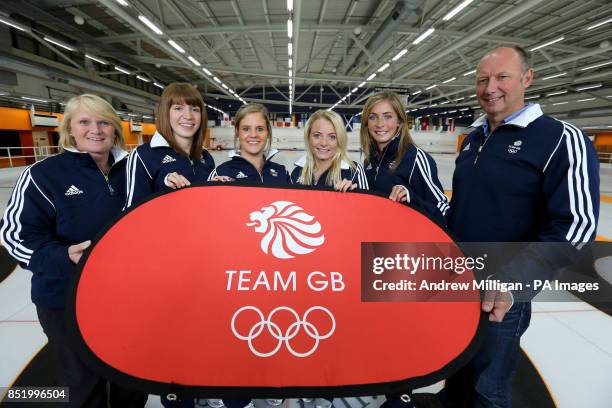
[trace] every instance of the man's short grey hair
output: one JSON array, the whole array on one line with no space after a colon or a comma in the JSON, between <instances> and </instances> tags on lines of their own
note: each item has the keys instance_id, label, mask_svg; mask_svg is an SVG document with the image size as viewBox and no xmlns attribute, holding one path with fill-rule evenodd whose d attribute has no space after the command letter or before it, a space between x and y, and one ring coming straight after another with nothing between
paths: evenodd
<instances>
[{"instance_id":1,"label":"man's short grey hair","mask_svg":"<svg viewBox=\"0 0 612 408\"><path fill-rule=\"evenodd\" d=\"M516 45L499 45L494 48L485 54L485 56L492 53L496 50L502 48L509 48L514 50L518 55L521 60L521 67L522 73L524 73L531 68L532 68L531 55L527 50L520 46Z\"/></svg>"}]
</instances>

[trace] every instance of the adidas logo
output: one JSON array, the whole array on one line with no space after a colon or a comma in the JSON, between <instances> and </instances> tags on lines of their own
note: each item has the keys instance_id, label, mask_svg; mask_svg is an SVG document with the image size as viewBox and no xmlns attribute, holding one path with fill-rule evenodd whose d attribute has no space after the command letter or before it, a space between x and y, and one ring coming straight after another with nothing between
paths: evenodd
<instances>
[{"instance_id":1,"label":"adidas logo","mask_svg":"<svg viewBox=\"0 0 612 408\"><path fill-rule=\"evenodd\" d=\"M468 143L463 149L463 151L468 151L470 148L470 143Z\"/></svg>"},{"instance_id":2,"label":"adidas logo","mask_svg":"<svg viewBox=\"0 0 612 408\"><path fill-rule=\"evenodd\" d=\"M72 184L65 193L66 197L67 196L82 194L84 192Z\"/></svg>"},{"instance_id":3,"label":"adidas logo","mask_svg":"<svg viewBox=\"0 0 612 408\"><path fill-rule=\"evenodd\" d=\"M247 178L248 176L242 172L240 171L236 176L236 178Z\"/></svg>"},{"instance_id":4,"label":"adidas logo","mask_svg":"<svg viewBox=\"0 0 612 408\"><path fill-rule=\"evenodd\" d=\"M168 155L167 155L163 158L162 163L165 164L172 162L175 162L176 160L176 159Z\"/></svg>"}]
</instances>

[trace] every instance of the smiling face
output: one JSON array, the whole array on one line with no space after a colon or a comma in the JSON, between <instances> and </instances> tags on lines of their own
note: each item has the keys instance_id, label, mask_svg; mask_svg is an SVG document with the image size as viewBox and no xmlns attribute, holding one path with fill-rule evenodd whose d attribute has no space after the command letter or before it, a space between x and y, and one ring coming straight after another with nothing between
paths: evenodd
<instances>
[{"instance_id":1,"label":"smiling face","mask_svg":"<svg viewBox=\"0 0 612 408\"><path fill-rule=\"evenodd\" d=\"M333 160L337 153L338 147L337 133L333 125L329 120L321 118L313 122L310 132L309 139L310 149L317 162L325 162Z\"/></svg>"},{"instance_id":2,"label":"smiling face","mask_svg":"<svg viewBox=\"0 0 612 408\"><path fill-rule=\"evenodd\" d=\"M395 135L399 127L399 120L398 116L390 102L386 100L382 100L373 106L367 118L367 123L369 135L373 138L377 145L379 150L382 150L391 140Z\"/></svg>"},{"instance_id":3,"label":"smiling face","mask_svg":"<svg viewBox=\"0 0 612 408\"><path fill-rule=\"evenodd\" d=\"M244 116L238 125L238 136L241 155L245 157L261 157L266 147L269 134L267 128L267 122L265 117L260 112L256 112L252 113L249 113Z\"/></svg>"},{"instance_id":4,"label":"smiling face","mask_svg":"<svg viewBox=\"0 0 612 408\"><path fill-rule=\"evenodd\" d=\"M181 138L192 139L200 127L202 117L202 113L199 107L186 104L187 103L177 103L170 106L169 114L170 124L173 134L176 139Z\"/></svg>"},{"instance_id":5,"label":"smiling face","mask_svg":"<svg viewBox=\"0 0 612 408\"><path fill-rule=\"evenodd\" d=\"M70 123L70 128L69 132L74 141L74 144L77 150L93 154L101 154L106 155L111 151L116 137L114 124L109 121L82 109L77 109L73 114Z\"/></svg>"},{"instance_id":6,"label":"smiling face","mask_svg":"<svg viewBox=\"0 0 612 408\"><path fill-rule=\"evenodd\" d=\"M532 81L533 77L533 70L528 68L525 72L519 55L513 48L499 48L482 58L477 68L476 79L476 93L480 105L487 114L490 122L499 123L508 116L524 106L524 97L525 91Z\"/></svg>"}]
</instances>

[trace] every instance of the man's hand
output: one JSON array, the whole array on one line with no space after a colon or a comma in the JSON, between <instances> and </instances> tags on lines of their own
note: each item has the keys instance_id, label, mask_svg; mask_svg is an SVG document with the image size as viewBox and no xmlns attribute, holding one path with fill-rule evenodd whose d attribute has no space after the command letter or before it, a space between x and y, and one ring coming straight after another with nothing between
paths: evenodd
<instances>
[{"instance_id":1,"label":"man's hand","mask_svg":"<svg viewBox=\"0 0 612 408\"><path fill-rule=\"evenodd\" d=\"M91 245L91 241L87 240L78 244L72 245L68 247L68 255L71 261L75 264L77 264L82 256L85 249L86 249Z\"/></svg>"},{"instance_id":2,"label":"man's hand","mask_svg":"<svg viewBox=\"0 0 612 408\"><path fill-rule=\"evenodd\" d=\"M510 292L492 291L490 290L485 292L484 299L482 303L482 310L489 313L489 321L498 322L502 322L505 315L512 306L513 302L513 298Z\"/></svg>"}]
</instances>

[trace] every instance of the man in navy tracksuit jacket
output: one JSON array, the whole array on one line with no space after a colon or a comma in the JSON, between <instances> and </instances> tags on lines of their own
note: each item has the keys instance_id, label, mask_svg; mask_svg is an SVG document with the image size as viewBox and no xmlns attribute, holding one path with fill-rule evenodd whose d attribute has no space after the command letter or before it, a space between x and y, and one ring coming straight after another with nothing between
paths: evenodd
<instances>
[{"instance_id":1,"label":"man in navy tracksuit jacket","mask_svg":"<svg viewBox=\"0 0 612 408\"><path fill-rule=\"evenodd\" d=\"M270 160L279 150L273 149L265 155L265 161L261 173L247 160L240 156L239 152L233 150L228 153L230 160L219 165L209 176L209 180L217 176L224 176L232 178L232 182L244 184L257 184L284 185L291 184L291 180L288 172L284 166Z\"/></svg>"},{"instance_id":2,"label":"man in navy tracksuit jacket","mask_svg":"<svg viewBox=\"0 0 612 408\"><path fill-rule=\"evenodd\" d=\"M456 167L453 180L453 191L451 215L449 225L460 241L506 242L515 241L558 241L565 240L575 246L589 241L594 237L599 204L598 184L599 166L596 152L590 140L575 126L544 115L538 104L530 104L521 109L516 116L504 123L485 139L486 117L481 117L472 125L475 129L465 138L456 161Z\"/></svg>"},{"instance_id":3,"label":"man in navy tracksuit jacket","mask_svg":"<svg viewBox=\"0 0 612 408\"><path fill-rule=\"evenodd\" d=\"M443 189L437 175L436 163L430 155L415 145L410 144L403 157L395 169L390 168L396 157L400 139L398 134L385 147L379 157L378 153L374 151L370 154L371 162L366 164L365 172L370 190L378 191L388 196L395 185L401 185L406 189L408 202L424 211L439 222L445 225L445 219L449 208L448 199L444 194Z\"/></svg>"},{"instance_id":4,"label":"man in navy tracksuit jacket","mask_svg":"<svg viewBox=\"0 0 612 408\"><path fill-rule=\"evenodd\" d=\"M524 92L531 83L533 76L528 54L519 47L499 47L486 54L479 63L476 75L476 93L486 115L474 122L472 131L463 142L456 163L449 223L449 227L459 241L482 242L524 242L522 249L512 255L509 261L491 271L493 278L508 282L527 282L554 277L555 271L578 260L582 246L594 239L599 209L599 167L597 155L589 139L576 127L543 114L538 104L524 106ZM448 380L441 397L448 406L511 407L511 381L518 355L520 338L529 325L532 298L537 292L526 290L515 293L490 291L482 304L483 310L489 313L489 327L481 347L467 366ZM565 250L549 249L545 242L556 242Z\"/></svg>"},{"instance_id":5,"label":"man in navy tracksuit jacket","mask_svg":"<svg viewBox=\"0 0 612 408\"><path fill-rule=\"evenodd\" d=\"M165 179L169 174L175 172L185 177L191 182L202 182L207 181L209 175L215 168L214 160L207 150L202 149L202 160L198 163L192 162L189 157L175 151L168 143L161 134L156 132L149 143L145 143L134 150L128 158L127 169L127 187L126 208L131 206L156 192L163 191L171 191Z\"/></svg>"}]
</instances>

